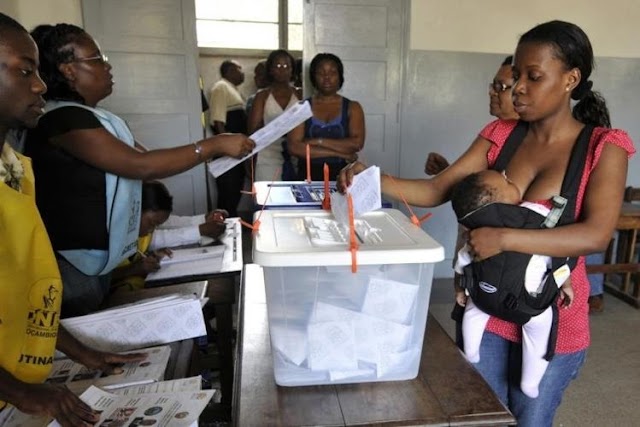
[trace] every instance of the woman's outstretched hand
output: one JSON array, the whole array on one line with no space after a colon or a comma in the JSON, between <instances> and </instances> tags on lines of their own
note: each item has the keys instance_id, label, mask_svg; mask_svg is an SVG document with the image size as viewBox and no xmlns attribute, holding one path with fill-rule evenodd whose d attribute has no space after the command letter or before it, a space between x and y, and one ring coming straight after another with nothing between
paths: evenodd
<instances>
[{"instance_id":1,"label":"woman's outstretched hand","mask_svg":"<svg viewBox=\"0 0 640 427\"><path fill-rule=\"evenodd\" d=\"M360 162L356 161L345 166L340 172L337 178L336 183L337 190L341 193L345 193L347 188L351 185L354 176L366 169L367 167L366 165Z\"/></svg>"},{"instance_id":2,"label":"woman's outstretched hand","mask_svg":"<svg viewBox=\"0 0 640 427\"><path fill-rule=\"evenodd\" d=\"M255 142L243 134L232 134L221 134L212 138L219 149L219 154L236 158L243 158L252 152L255 147Z\"/></svg>"}]
</instances>

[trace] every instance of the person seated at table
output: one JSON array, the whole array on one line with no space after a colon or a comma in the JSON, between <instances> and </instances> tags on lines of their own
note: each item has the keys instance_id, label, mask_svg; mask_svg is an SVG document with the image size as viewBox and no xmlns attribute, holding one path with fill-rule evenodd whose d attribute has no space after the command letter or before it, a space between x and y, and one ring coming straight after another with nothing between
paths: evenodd
<instances>
[{"instance_id":1,"label":"person seated at table","mask_svg":"<svg viewBox=\"0 0 640 427\"><path fill-rule=\"evenodd\" d=\"M25 152L32 157L37 181L36 200L55 251L65 287L62 312L63 318L90 313L100 306L110 287L110 273L118 264L136 251L140 217L141 181L171 176L187 170L215 156L229 156L240 158L251 152L255 144L244 135L219 135L179 147L142 152L134 148L134 138L124 120L97 105L110 95L114 84L111 66L94 39L80 27L68 24L39 25L31 32L40 50L40 70L43 79L48 86L46 112L35 129L28 131Z\"/></svg>"},{"instance_id":2,"label":"person seated at table","mask_svg":"<svg viewBox=\"0 0 640 427\"><path fill-rule=\"evenodd\" d=\"M171 243L171 234L167 235L164 231L179 231L178 236L184 235L180 228L165 230L160 229L171 216L173 208L173 199L165 185L158 181L151 181L142 183L141 217L137 252L124 261L112 271L112 279L111 292L138 290L144 288L145 278L148 274L160 269L160 261L165 257L171 257L172 253L170 248L184 243L185 239L181 239L178 244L162 246L153 246L154 241L158 243L155 237L158 233L163 234L161 241ZM216 239L225 231L224 212L217 211L213 213L214 220L199 225L201 230L210 230L209 237ZM197 243L200 239L200 232L197 239L190 243ZM177 217L189 220L191 217ZM198 231L197 227L185 227L189 229L194 228ZM204 215L197 216L204 218ZM179 221L174 220L174 224Z\"/></svg>"},{"instance_id":3,"label":"person seated at table","mask_svg":"<svg viewBox=\"0 0 640 427\"><path fill-rule=\"evenodd\" d=\"M309 72L310 80L315 91L314 95L308 99L314 116L292 130L287 137L289 152L298 158L298 180L305 180L307 176L306 147L310 146L311 168L310 175L312 180L319 181L324 180L323 166L326 162L329 167L329 180L335 180L341 169L349 162L356 160L358 153L364 148L365 134L365 123L363 110L360 104L338 94L345 81L342 61L336 55L329 53L319 53L311 61Z\"/></svg>"},{"instance_id":4,"label":"person seated at table","mask_svg":"<svg viewBox=\"0 0 640 427\"><path fill-rule=\"evenodd\" d=\"M451 196L452 206L459 220L472 215L477 215L481 209L493 203L517 205L540 214L534 221L538 227L550 213L550 209L540 203L523 202L518 188L502 173L495 170L486 170L467 176L453 188ZM535 399L538 395L538 386L549 363L545 357L547 353L554 315L552 307L548 306L545 310L522 325L523 347L521 389L528 396ZM471 363L478 363L481 339L490 316L477 306L464 288L456 285L455 292L456 303L465 308L462 324L463 339L465 356ZM521 280L527 293L535 298L541 294L547 280L547 275L552 266L551 257L535 254L530 257ZM458 252L454 267L457 274L465 275L464 269L468 264L475 268L469 245L465 244ZM566 274L558 284L564 307L570 306L574 296L567 268ZM508 257L507 253L494 256L494 270L504 270ZM483 269L472 273L473 280L488 280L483 274ZM511 283L500 282L501 289L495 295L502 293ZM523 211L511 211L510 215L520 214L527 217ZM500 271L501 277L505 271ZM555 281L551 286L557 286Z\"/></svg>"},{"instance_id":5,"label":"person seated at table","mask_svg":"<svg viewBox=\"0 0 640 427\"><path fill-rule=\"evenodd\" d=\"M268 124L294 105L301 99L302 93L301 88L297 88L292 85L292 75L294 63L294 59L290 53L282 49L271 51L267 59L266 64L268 86L257 93L248 120L248 133L251 134ZM277 180L290 181L296 179L297 171L297 157L292 157L287 148L286 137L282 137L259 152L255 161L255 168L254 181L268 181Z\"/></svg>"},{"instance_id":6,"label":"person seated at table","mask_svg":"<svg viewBox=\"0 0 640 427\"><path fill-rule=\"evenodd\" d=\"M26 414L54 418L63 426L92 424L98 421L99 415L63 385L44 383L51 370L56 349L89 368L102 370L107 373L122 373L121 364L145 359L145 354L118 355L94 350L81 343L59 324L62 283L51 245L35 202L34 177L30 159L14 151L5 140L8 130L34 126L43 112L45 85L38 73L38 49L24 27L7 15L0 13L0 121L0 226L2 237L0 244L0 299L2 301L0 331L0 417L12 406Z\"/></svg>"}]
</instances>

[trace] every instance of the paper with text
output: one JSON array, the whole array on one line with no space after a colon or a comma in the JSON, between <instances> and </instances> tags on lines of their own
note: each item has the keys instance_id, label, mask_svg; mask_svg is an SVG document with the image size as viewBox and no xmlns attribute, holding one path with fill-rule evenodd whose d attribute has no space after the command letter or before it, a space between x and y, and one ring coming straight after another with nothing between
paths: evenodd
<instances>
[{"instance_id":1,"label":"paper with text","mask_svg":"<svg viewBox=\"0 0 640 427\"><path fill-rule=\"evenodd\" d=\"M250 137L256 145L253 151L248 155L241 159L237 159L227 156L215 159L208 164L209 172L216 178L223 174L235 166L259 152L277 140L297 126L312 116L312 111L308 101L301 101L283 113L278 117L262 128L253 133Z\"/></svg>"},{"instance_id":2,"label":"paper with text","mask_svg":"<svg viewBox=\"0 0 640 427\"><path fill-rule=\"evenodd\" d=\"M354 212L354 217L357 218L366 213L381 208L380 168L376 166L371 166L354 177L351 185L346 192L352 196ZM334 216L337 221L344 224L348 224L349 220L347 196L334 191L331 195L331 209Z\"/></svg>"},{"instance_id":3,"label":"paper with text","mask_svg":"<svg viewBox=\"0 0 640 427\"><path fill-rule=\"evenodd\" d=\"M121 396L107 392L92 386L79 397L93 409L100 411L100 419L96 425L105 427L120 426L127 426L152 425L156 427L170 426L174 427L189 426L198 420L199 416L215 392L211 390L201 390L197 391L141 394ZM60 426L59 422L55 421L48 426Z\"/></svg>"}]
</instances>

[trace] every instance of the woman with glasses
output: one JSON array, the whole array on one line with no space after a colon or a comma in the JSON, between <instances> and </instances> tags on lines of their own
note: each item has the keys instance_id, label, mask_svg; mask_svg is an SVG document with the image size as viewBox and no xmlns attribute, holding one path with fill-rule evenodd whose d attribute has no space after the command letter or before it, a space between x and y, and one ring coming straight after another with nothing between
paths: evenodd
<instances>
[{"instance_id":1,"label":"woman with glasses","mask_svg":"<svg viewBox=\"0 0 640 427\"><path fill-rule=\"evenodd\" d=\"M398 200L401 196L397 188L401 187L404 198L411 204L428 207L440 205L448 201L451 189L467 175L492 168L505 145L515 144L513 155L506 165L506 174L520 190L523 200L552 206L553 197L559 194L573 149L579 139L586 140L586 157L575 202L574 223L547 229L530 230L482 227L470 231L467 242L475 259L482 260L507 251L562 257L580 257L570 275L575 297L570 307L558 309L556 350L541 380L537 399L526 396L518 385L521 379L522 347L518 325L493 317L489 319L480 344L479 362L474 365L516 417L518 426L551 426L565 389L578 374L590 342L588 308L589 287L583 255L605 250L617 223L627 176L628 158L636 151L627 132L611 128L605 99L592 90L591 73L595 61L588 36L576 25L561 21L552 21L536 26L521 36L514 56L512 92L514 107L521 120L496 120L485 127L464 154L448 168L431 179L395 179L396 186L387 175L381 178L382 192ZM338 185L341 190L351 183L354 174L364 170L365 165L355 163L342 171ZM522 134L514 132L516 128L525 130Z\"/></svg>"},{"instance_id":2,"label":"woman with glasses","mask_svg":"<svg viewBox=\"0 0 640 427\"><path fill-rule=\"evenodd\" d=\"M45 113L35 129L28 131L25 150L32 159L37 182L36 200L55 251L64 286L62 317L85 314L97 309L108 292L111 270L136 251L140 214L141 181L162 178L183 172L215 156L226 155L241 158L253 149L254 143L242 135L220 135L180 147L142 152L134 148L135 141L125 122L109 111L98 107L98 103L111 94L114 83L110 65L92 37L81 28L67 24L37 26L31 33L39 48L41 76L47 85Z\"/></svg>"},{"instance_id":3,"label":"woman with glasses","mask_svg":"<svg viewBox=\"0 0 640 427\"><path fill-rule=\"evenodd\" d=\"M496 73L493 80L489 83L490 115L502 120L517 120L519 117L514 108L512 98L512 89L514 82L512 74L512 68L513 56L510 55L505 58ZM425 163L425 173L428 175L435 175L446 169L449 165L449 161L439 153L430 152Z\"/></svg>"},{"instance_id":4,"label":"woman with glasses","mask_svg":"<svg viewBox=\"0 0 640 427\"><path fill-rule=\"evenodd\" d=\"M248 133L251 134L280 116L283 112L295 105L301 98L302 94L301 88L297 88L292 85L294 59L290 53L281 49L270 52L265 64L268 86L256 93L248 121ZM294 180L296 176L297 159L291 156L287 148L286 139L284 137L261 150L255 161L255 171L254 180L259 181L284 180L285 181Z\"/></svg>"},{"instance_id":5,"label":"woman with glasses","mask_svg":"<svg viewBox=\"0 0 640 427\"><path fill-rule=\"evenodd\" d=\"M323 180L323 166L326 162L329 167L329 179L334 181L340 170L349 162L357 159L357 154L364 147L365 135L365 126L364 115L361 105L338 94L344 83L344 70L342 62L336 55L329 53L320 53L314 57L310 65L309 76L316 93L309 99L312 108L313 116L304 123L292 130L288 135L288 146L291 153L300 159L298 170L298 178L304 180L307 176L307 167L305 159L307 146L310 146L311 168L310 175L312 180L317 181Z\"/></svg>"}]
</instances>

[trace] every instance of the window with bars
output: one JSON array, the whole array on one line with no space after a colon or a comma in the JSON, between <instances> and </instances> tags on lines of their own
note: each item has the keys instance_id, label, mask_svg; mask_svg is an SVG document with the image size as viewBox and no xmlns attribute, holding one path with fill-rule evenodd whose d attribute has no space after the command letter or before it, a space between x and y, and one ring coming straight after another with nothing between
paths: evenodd
<instances>
[{"instance_id":1,"label":"window with bars","mask_svg":"<svg viewBox=\"0 0 640 427\"><path fill-rule=\"evenodd\" d=\"M303 0L196 0L196 26L198 43L198 47L207 48L246 49L255 50L273 50L281 48L294 51L301 51L303 47L303 41L302 36Z\"/></svg>"}]
</instances>

